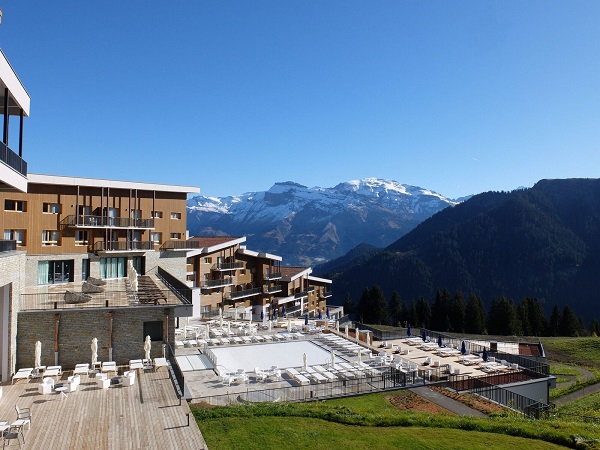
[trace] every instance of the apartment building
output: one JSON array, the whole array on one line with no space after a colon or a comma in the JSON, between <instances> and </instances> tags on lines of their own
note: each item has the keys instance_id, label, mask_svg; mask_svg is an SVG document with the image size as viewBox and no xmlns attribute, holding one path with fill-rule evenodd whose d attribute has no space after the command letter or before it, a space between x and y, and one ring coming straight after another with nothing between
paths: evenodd
<instances>
[{"instance_id":1,"label":"apartment building","mask_svg":"<svg viewBox=\"0 0 600 450\"><path fill-rule=\"evenodd\" d=\"M42 365L62 364L66 367L89 360L89 339L96 336L101 343L98 358L123 364L130 359L141 357L144 337L151 334L153 341L173 342L176 317L192 316L192 295L185 285L186 271L186 253L166 250L175 247L171 242L186 242L186 198L188 193L199 193L196 187L49 175L31 174L23 157L24 118L29 116L30 98L4 54L0 50L0 111L3 121L3 133L0 145L0 289L0 381L8 380L17 367L31 367L34 343L39 340L43 346ZM161 278L146 283L157 297L142 297L125 281L134 269L138 275L161 273ZM96 293L85 298L89 303L67 303L71 291L83 299L83 282L91 277L110 281L106 287L95 288ZM18 136L9 136L10 122L19 119ZM152 356L162 356L162 349L157 345Z\"/></svg>"},{"instance_id":2,"label":"apartment building","mask_svg":"<svg viewBox=\"0 0 600 450\"><path fill-rule=\"evenodd\" d=\"M202 315L214 314L218 310L236 310L236 317L245 317L251 313L256 320L261 316L267 318L284 314L298 316L307 314L311 317L318 317L320 310L322 315L326 314L326 299L331 296L331 280L324 279L310 276L312 268L283 267L281 256L249 250L245 245L246 237L194 237L180 244L195 248L187 252L188 282L201 290L200 302Z\"/></svg>"}]
</instances>

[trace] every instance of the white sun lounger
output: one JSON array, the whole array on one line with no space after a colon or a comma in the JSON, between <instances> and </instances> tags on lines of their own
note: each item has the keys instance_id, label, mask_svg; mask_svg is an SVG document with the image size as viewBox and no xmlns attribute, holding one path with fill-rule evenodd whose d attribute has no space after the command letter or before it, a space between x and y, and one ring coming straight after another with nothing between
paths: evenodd
<instances>
[{"instance_id":1,"label":"white sun lounger","mask_svg":"<svg viewBox=\"0 0 600 450\"><path fill-rule=\"evenodd\" d=\"M44 372L44 376L57 376L62 374L62 367L60 366L48 366Z\"/></svg>"},{"instance_id":2,"label":"white sun lounger","mask_svg":"<svg viewBox=\"0 0 600 450\"><path fill-rule=\"evenodd\" d=\"M76 374L83 375L87 375L89 372L89 363L83 363L81 364L77 364L74 369L73 371L73 375L78 375Z\"/></svg>"},{"instance_id":3,"label":"white sun lounger","mask_svg":"<svg viewBox=\"0 0 600 450\"><path fill-rule=\"evenodd\" d=\"M273 340L273 337L270 335L264 335L263 337L266 342L269 342Z\"/></svg>"},{"instance_id":4,"label":"white sun lounger","mask_svg":"<svg viewBox=\"0 0 600 450\"><path fill-rule=\"evenodd\" d=\"M233 337L232 339L236 345L237 343L238 345L243 343L243 340L240 338L236 336L237 337Z\"/></svg>"},{"instance_id":5,"label":"white sun lounger","mask_svg":"<svg viewBox=\"0 0 600 450\"><path fill-rule=\"evenodd\" d=\"M242 341L247 344L249 344L253 341L252 340L251 338L247 336L243 336L242 338L241 336Z\"/></svg>"},{"instance_id":6,"label":"white sun lounger","mask_svg":"<svg viewBox=\"0 0 600 450\"><path fill-rule=\"evenodd\" d=\"M13 385L15 383L14 382L20 379L29 379L32 375L34 369L32 368L24 368L20 369L13 375L12 380Z\"/></svg>"},{"instance_id":7,"label":"white sun lounger","mask_svg":"<svg viewBox=\"0 0 600 450\"><path fill-rule=\"evenodd\" d=\"M110 362L103 362L101 367L101 371L104 373L105 372L110 372L114 371L116 374L117 370L116 362L112 361Z\"/></svg>"}]
</instances>

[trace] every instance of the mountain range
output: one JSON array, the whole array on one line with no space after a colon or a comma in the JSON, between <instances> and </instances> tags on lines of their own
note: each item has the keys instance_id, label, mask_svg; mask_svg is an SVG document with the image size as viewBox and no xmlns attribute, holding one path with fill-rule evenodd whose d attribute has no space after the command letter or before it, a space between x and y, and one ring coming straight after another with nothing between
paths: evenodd
<instances>
[{"instance_id":1,"label":"mountain range","mask_svg":"<svg viewBox=\"0 0 600 450\"><path fill-rule=\"evenodd\" d=\"M341 256L361 243L381 248L390 244L436 213L458 203L433 191L388 180L372 178L343 182L332 188L308 187L292 182L275 183L268 191L246 193L238 196L216 197L195 196L187 201L188 228L193 236L214 235L246 236L250 248L282 256L286 265L312 266Z\"/></svg>"},{"instance_id":2,"label":"mountain range","mask_svg":"<svg viewBox=\"0 0 600 450\"><path fill-rule=\"evenodd\" d=\"M541 180L531 188L505 192L490 192L479 194L453 207L442 210L384 249L374 251L360 247L354 251L357 257L345 257L316 268L314 274L334 279L334 303L341 304L348 293L356 303L366 286L379 285L388 297L395 289L407 303L422 295L431 301L438 289L459 290L466 295L472 292L479 295L488 305L493 298L504 295L518 302L525 297L534 297L540 300L548 314L556 303L562 308L566 303L585 318L600 317L600 303L597 296L600 290L600 179L566 179L562 180Z\"/></svg>"}]
</instances>

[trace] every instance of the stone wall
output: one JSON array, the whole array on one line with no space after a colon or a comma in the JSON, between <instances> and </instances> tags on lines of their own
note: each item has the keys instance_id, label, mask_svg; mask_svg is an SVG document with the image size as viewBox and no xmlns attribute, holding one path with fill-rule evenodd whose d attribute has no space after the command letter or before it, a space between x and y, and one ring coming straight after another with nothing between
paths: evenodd
<instances>
[{"instance_id":1,"label":"stone wall","mask_svg":"<svg viewBox=\"0 0 600 450\"><path fill-rule=\"evenodd\" d=\"M174 308L156 307L137 307L117 309L92 309L20 312L18 319L17 348L17 367L33 367L35 342L40 339L42 346L42 365L55 365L55 354L54 350L55 316L59 318L59 357L58 362L65 369L72 369L76 364L91 362L91 341L95 336L98 340L98 361L109 361L109 342L110 314L112 314L113 359L119 365L128 365L130 359L142 359L144 355L144 322L153 321L163 321L163 334L167 333L166 319L168 314L168 340L173 344L175 327ZM162 342L152 342L151 358L162 357Z\"/></svg>"},{"instance_id":2,"label":"stone wall","mask_svg":"<svg viewBox=\"0 0 600 450\"><path fill-rule=\"evenodd\" d=\"M25 252L17 251L0 253L0 286L8 286L9 297L8 320L8 352L7 367L2 367L0 373L0 379L10 378L15 371L16 357L17 348L16 343L17 329L18 325L17 320L17 314L19 306L21 292L25 285L24 274L25 270L26 256ZM0 320L5 319L0 316ZM2 330L3 334L6 331Z\"/></svg>"},{"instance_id":3,"label":"stone wall","mask_svg":"<svg viewBox=\"0 0 600 450\"><path fill-rule=\"evenodd\" d=\"M27 255L27 259L24 272L25 276L25 286L38 286L38 262L41 261L70 260L74 260L74 281L82 281L82 259L88 259L88 253L71 253L69 254L37 255Z\"/></svg>"}]
</instances>

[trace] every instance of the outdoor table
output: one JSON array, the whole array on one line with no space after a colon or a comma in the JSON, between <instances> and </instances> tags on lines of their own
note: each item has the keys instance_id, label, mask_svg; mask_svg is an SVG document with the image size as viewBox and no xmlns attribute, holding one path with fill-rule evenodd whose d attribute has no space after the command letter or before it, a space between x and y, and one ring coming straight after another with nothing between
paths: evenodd
<instances>
[{"instance_id":1,"label":"outdoor table","mask_svg":"<svg viewBox=\"0 0 600 450\"><path fill-rule=\"evenodd\" d=\"M66 398L67 396L68 395L64 392L69 388L67 386L63 385L57 385L54 389L56 393L62 394L63 398Z\"/></svg>"}]
</instances>

